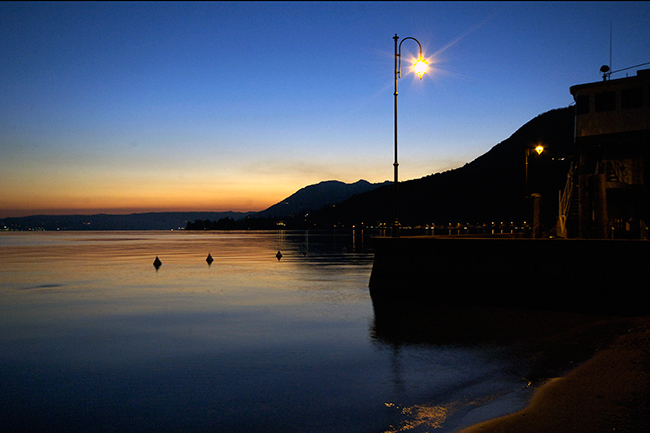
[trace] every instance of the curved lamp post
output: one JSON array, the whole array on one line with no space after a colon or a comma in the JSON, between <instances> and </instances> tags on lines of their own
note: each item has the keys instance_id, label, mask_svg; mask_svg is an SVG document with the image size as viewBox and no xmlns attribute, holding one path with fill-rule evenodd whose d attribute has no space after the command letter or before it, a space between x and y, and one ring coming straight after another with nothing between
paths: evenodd
<instances>
[{"instance_id":1,"label":"curved lamp post","mask_svg":"<svg viewBox=\"0 0 650 433\"><path fill-rule=\"evenodd\" d=\"M529 147L526 148L525 156L525 169L526 191L526 198L529 198L528 175L528 159L531 148L533 150L539 155L544 152L544 148L545 147L540 144L539 144L533 148Z\"/></svg>"},{"instance_id":2,"label":"curved lamp post","mask_svg":"<svg viewBox=\"0 0 650 433\"><path fill-rule=\"evenodd\" d=\"M539 155L543 153L545 149L541 144L538 144L533 148L529 146L526 149L526 199L533 198L533 224L532 237L537 238L541 237L541 212L540 205L541 195L537 193L529 194L528 173L528 159L530 151L533 150Z\"/></svg>"},{"instance_id":3,"label":"curved lamp post","mask_svg":"<svg viewBox=\"0 0 650 433\"><path fill-rule=\"evenodd\" d=\"M396 33L394 37L395 45L395 80L394 103L394 190L395 194L394 201L394 215L395 219L393 224L392 237L399 237L398 204L398 150L397 143L398 139L397 128L397 119L398 93L397 88L398 82L398 78L401 78L401 44L408 39L414 40L419 45L419 56L413 67L416 74L421 80L427 68L427 62L424 58L422 52L422 47L419 41L412 37L405 38L398 44L399 37Z\"/></svg>"}]
</instances>

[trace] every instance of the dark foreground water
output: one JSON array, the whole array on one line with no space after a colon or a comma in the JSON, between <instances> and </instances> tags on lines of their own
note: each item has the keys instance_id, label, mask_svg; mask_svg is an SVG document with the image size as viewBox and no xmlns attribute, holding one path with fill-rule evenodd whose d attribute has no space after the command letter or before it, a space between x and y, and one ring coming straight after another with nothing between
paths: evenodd
<instances>
[{"instance_id":1,"label":"dark foreground water","mask_svg":"<svg viewBox=\"0 0 650 433\"><path fill-rule=\"evenodd\" d=\"M3 431L114 432L444 432L522 407L529 393L520 360L506 347L494 345L411 344L376 336L373 307L367 287L373 261L367 239L347 233L265 232L67 232L14 233L0 233L0 421ZM157 255L163 264L157 271L152 264ZM216 260L210 265L204 260L209 252ZM279 249L284 254L280 261L275 256Z\"/></svg>"}]
</instances>

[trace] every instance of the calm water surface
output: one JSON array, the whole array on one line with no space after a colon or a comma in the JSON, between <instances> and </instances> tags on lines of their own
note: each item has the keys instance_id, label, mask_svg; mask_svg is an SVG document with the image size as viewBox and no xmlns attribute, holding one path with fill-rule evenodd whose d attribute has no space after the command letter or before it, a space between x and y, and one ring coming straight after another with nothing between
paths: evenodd
<instances>
[{"instance_id":1,"label":"calm water surface","mask_svg":"<svg viewBox=\"0 0 650 433\"><path fill-rule=\"evenodd\" d=\"M122 432L136 431L177 432L445 432L524 405L527 381L513 369L514 362L504 348L389 343L373 335L374 312L367 286L373 262L367 239L349 234L293 232L56 232L0 233L0 420L9 431ZM152 264L157 255L163 264L157 271ZM215 260L210 266L204 261L209 252ZM280 261L274 256L279 249L284 254Z\"/></svg>"}]
</instances>

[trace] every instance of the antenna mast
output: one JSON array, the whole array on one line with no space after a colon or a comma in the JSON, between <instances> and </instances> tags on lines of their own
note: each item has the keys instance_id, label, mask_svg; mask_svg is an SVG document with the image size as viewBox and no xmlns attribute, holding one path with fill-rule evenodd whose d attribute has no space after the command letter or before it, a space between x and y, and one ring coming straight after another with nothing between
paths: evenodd
<instances>
[{"instance_id":1,"label":"antenna mast","mask_svg":"<svg viewBox=\"0 0 650 433\"><path fill-rule=\"evenodd\" d=\"M610 54L609 65L601 65L600 71L603 75L603 81L606 81L610 79L612 73L616 73L643 66L650 64L650 62L648 62L624 68L614 71L612 69L612 23L610 20Z\"/></svg>"},{"instance_id":2,"label":"antenna mast","mask_svg":"<svg viewBox=\"0 0 650 433\"><path fill-rule=\"evenodd\" d=\"M610 47L609 65L610 71L611 71L613 67L612 64L612 21L610 21Z\"/></svg>"},{"instance_id":3,"label":"antenna mast","mask_svg":"<svg viewBox=\"0 0 650 433\"><path fill-rule=\"evenodd\" d=\"M610 34L609 55L609 65L605 65L601 66L600 71L603 75L603 81L607 81L610 77L612 72L612 21L610 21Z\"/></svg>"}]
</instances>

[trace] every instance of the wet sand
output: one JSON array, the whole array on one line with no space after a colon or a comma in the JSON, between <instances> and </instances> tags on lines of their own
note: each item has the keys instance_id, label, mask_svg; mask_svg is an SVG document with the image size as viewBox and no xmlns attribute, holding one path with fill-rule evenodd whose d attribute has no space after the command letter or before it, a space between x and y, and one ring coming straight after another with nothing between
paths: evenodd
<instances>
[{"instance_id":1,"label":"wet sand","mask_svg":"<svg viewBox=\"0 0 650 433\"><path fill-rule=\"evenodd\" d=\"M510 348L526 371L525 375L535 390L529 406L518 412L467 427L461 433L480 433L507 432L511 433L560 432L650 432L650 318L602 316L583 314L488 307L410 304L401 309L375 302L374 336L396 344L452 344L469 346L491 344Z\"/></svg>"},{"instance_id":2,"label":"wet sand","mask_svg":"<svg viewBox=\"0 0 650 433\"><path fill-rule=\"evenodd\" d=\"M511 433L562 432L584 433L603 432L650 432L650 318L637 318L621 321L628 327L627 331L599 350L588 360L582 363L563 376L548 380L536 390L528 407L521 411L499 418L481 423L462 430L462 433L486 433L507 432Z\"/></svg>"}]
</instances>

